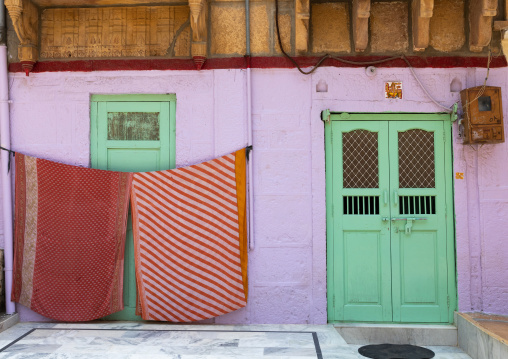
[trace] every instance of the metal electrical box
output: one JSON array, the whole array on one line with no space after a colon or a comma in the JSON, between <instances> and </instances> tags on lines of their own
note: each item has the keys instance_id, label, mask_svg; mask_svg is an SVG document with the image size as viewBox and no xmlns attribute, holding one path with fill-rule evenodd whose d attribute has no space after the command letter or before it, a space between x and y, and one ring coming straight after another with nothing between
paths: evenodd
<instances>
[{"instance_id":1,"label":"metal electrical box","mask_svg":"<svg viewBox=\"0 0 508 359\"><path fill-rule=\"evenodd\" d=\"M504 131L501 92L501 88L486 86L482 92L483 86L473 87L474 88L465 89L460 92L461 96L461 100L464 112L464 117L462 122L464 126L464 143L468 144L485 143L500 143L504 142Z\"/></svg>"}]
</instances>

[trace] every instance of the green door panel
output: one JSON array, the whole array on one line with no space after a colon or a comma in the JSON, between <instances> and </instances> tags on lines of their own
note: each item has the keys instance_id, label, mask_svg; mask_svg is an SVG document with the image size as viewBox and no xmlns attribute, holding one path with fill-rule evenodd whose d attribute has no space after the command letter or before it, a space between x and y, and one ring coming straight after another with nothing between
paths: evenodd
<instances>
[{"instance_id":1,"label":"green door panel","mask_svg":"<svg viewBox=\"0 0 508 359\"><path fill-rule=\"evenodd\" d=\"M389 217L390 209L384 197L389 185L388 158L386 151L382 151L388 144L387 140L388 128L387 123L376 121L363 121L359 122L338 122L333 124L332 131L334 157L333 168L334 183L338 185L333 187L333 211L339 215L334 223L334 233L339 233L334 244L334 258L339 259L333 269L337 285L345 290L336 292L336 315L343 320L371 320L382 321L391 320L390 236L389 229L383 225L382 217ZM378 169L372 168L372 172L377 172L377 182L374 175L369 181L361 177L361 164L354 161L358 153L351 152L349 161L342 162L342 150L345 139L346 145L350 142L361 141L363 134L373 141L377 141L377 145L371 146L370 151L377 149ZM360 213L377 213L375 214L358 214Z\"/></svg>"},{"instance_id":2,"label":"green door panel","mask_svg":"<svg viewBox=\"0 0 508 359\"><path fill-rule=\"evenodd\" d=\"M393 320L404 322L448 322L447 294L447 262L446 253L447 249L446 216L446 175L444 159L444 122L432 121L405 122L399 121L389 121L390 155L390 174L393 205L392 224L392 236ZM415 218L407 230L408 222L404 218ZM404 141L400 136L408 136Z\"/></svg>"},{"instance_id":3,"label":"green door panel","mask_svg":"<svg viewBox=\"0 0 508 359\"><path fill-rule=\"evenodd\" d=\"M132 172L153 171L174 168L175 164L175 97L170 95L128 95L112 96L101 95L92 97L91 110L91 153L92 167L107 170ZM124 261L124 310L103 318L109 320L141 320L141 317L135 315L136 301L136 289L132 227L132 220L129 214Z\"/></svg>"},{"instance_id":4,"label":"green door panel","mask_svg":"<svg viewBox=\"0 0 508 359\"><path fill-rule=\"evenodd\" d=\"M373 114L349 114L345 115L331 115L325 126L327 202L328 321L403 322L437 323L452 322L453 310L449 305L450 297L454 299L454 262L450 253L453 248L452 198L449 178L451 174L449 117L444 115Z\"/></svg>"}]
</instances>

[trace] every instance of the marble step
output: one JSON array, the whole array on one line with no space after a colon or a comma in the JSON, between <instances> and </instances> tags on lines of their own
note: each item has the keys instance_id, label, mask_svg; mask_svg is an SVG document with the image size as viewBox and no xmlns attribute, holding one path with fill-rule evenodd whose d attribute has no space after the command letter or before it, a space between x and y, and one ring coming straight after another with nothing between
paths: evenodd
<instances>
[{"instance_id":1,"label":"marble step","mask_svg":"<svg viewBox=\"0 0 508 359\"><path fill-rule=\"evenodd\" d=\"M12 327L18 323L19 323L20 320L18 312L11 315L9 315L4 313L0 313L0 332L4 331Z\"/></svg>"},{"instance_id":2,"label":"marble step","mask_svg":"<svg viewBox=\"0 0 508 359\"><path fill-rule=\"evenodd\" d=\"M502 317L490 316L480 313L459 313L456 320L459 336L459 347L473 359L508 359L508 317ZM487 322L490 318L491 322Z\"/></svg>"},{"instance_id":3,"label":"marble step","mask_svg":"<svg viewBox=\"0 0 508 359\"><path fill-rule=\"evenodd\" d=\"M385 343L398 344L409 344L421 346L458 346L458 339L457 328L452 325L431 325L377 324L341 323L339 324L333 324L335 328L348 344L381 344Z\"/></svg>"}]
</instances>

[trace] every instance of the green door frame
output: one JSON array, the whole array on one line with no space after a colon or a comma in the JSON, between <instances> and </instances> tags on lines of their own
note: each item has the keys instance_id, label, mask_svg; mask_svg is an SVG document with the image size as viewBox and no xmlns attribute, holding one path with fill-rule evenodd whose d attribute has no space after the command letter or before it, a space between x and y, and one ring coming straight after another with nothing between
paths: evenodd
<instances>
[{"instance_id":1,"label":"green door frame","mask_svg":"<svg viewBox=\"0 0 508 359\"><path fill-rule=\"evenodd\" d=\"M91 128L90 139L91 163L93 168L94 162L98 156L98 128L97 124L98 116L98 107L100 102L169 102L170 106L169 111L169 117L170 121L169 126L170 131L169 138L169 156L170 168L174 168L176 159L176 94L138 94L124 95L91 95Z\"/></svg>"},{"instance_id":2,"label":"green door frame","mask_svg":"<svg viewBox=\"0 0 508 359\"><path fill-rule=\"evenodd\" d=\"M334 294L338 288L334 288L335 282L333 277L334 229L334 210L332 193L333 177L333 165L334 161L332 147L332 121L442 121L444 124L445 172L449 175L445 175L446 203L451 204L452 208L447 210L448 215L446 229L447 241L448 291L448 323L453 323L453 316L457 306L456 266L455 223L453 176L453 157L452 126L453 118L450 114L434 113L425 114L419 113L354 113L355 117L348 113L334 113L326 110L321 113L325 131L325 158L326 206L326 230L327 252L327 310L329 323L340 322L334 318L335 312L335 303Z\"/></svg>"},{"instance_id":3,"label":"green door frame","mask_svg":"<svg viewBox=\"0 0 508 359\"><path fill-rule=\"evenodd\" d=\"M107 148L126 148L139 151L158 148L157 167L163 166L163 168L153 168L151 162L143 163L145 170L161 170L175 167L176 137L176 98L175 94L157 95L141 94L143 95L91 95L91 131L90 138L91 164L92 168L108 169L109 163ZM144 141L140 140L124 141L111 141L100 135L107 133L107 127L105 115L109 110L123 112L143 112L160 111L160 118L169 120L160 123L160 139L156 141ZM135 315L136 292L135 287L134 254L134 249L132 241L132 223L129 215L124 261L124 310L110 315L102 319L109 320L142 320L140 316ZM117 164L122 163L122 169L127 171L140 170L139 163L134 166L131 157L127 163L115 162ZM157 143L155 148L153 142Z\"/></svg>"}]
</instances>

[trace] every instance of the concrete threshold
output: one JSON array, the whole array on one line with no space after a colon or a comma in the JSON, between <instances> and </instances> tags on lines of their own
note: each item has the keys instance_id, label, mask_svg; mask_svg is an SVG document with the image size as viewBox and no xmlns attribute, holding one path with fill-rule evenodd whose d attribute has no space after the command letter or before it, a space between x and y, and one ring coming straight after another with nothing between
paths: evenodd
<instances>
[{"instance_id":1,"label":"concrete threshold","mask_svg":"<svg viewBox=\"0 0 508 359\"><path fill-rule=\"evenodd\" d=\"M0 313L0 332L2 332L12 327L18 323L19 323L20 319L19 318L19 314L17 313L10 315L4 313Z\"/></svg>"},{"instance_id":2,"label":"concrete threshold","mask_svg":"<svg viewBox=\"0 0 508 359\"><path fill-rule=\"evenodd\" d=\"M338 323L340 324L333 324L335 328L348 344L381 344L385 343L398 344L408 344L422 346L458 346L458 335L457 328L453 325L397 324Z\"/></svg>"}]
</instances>

